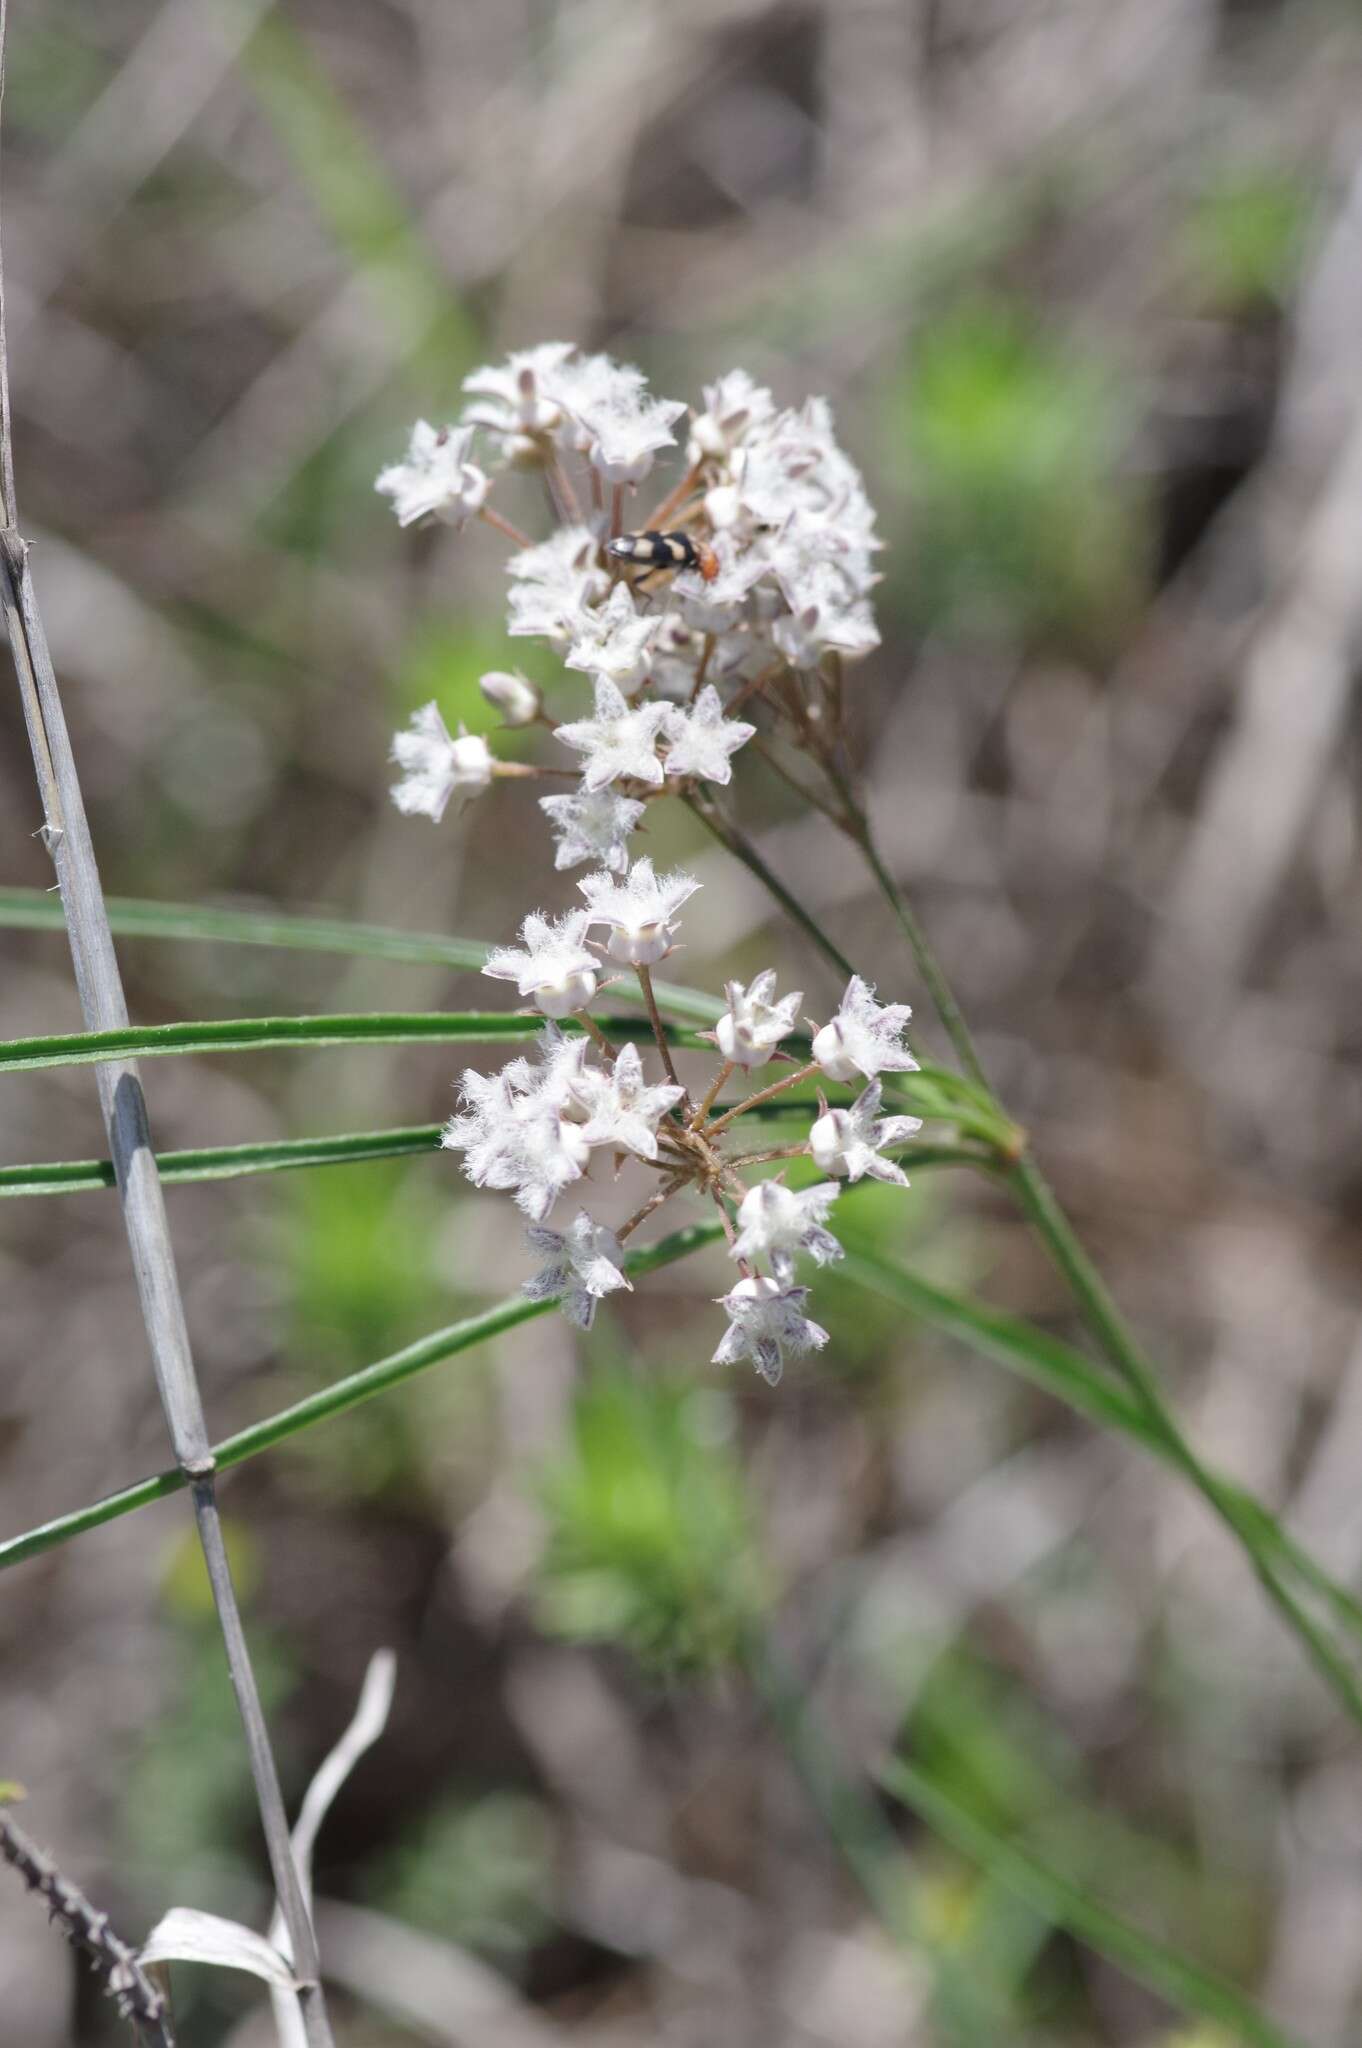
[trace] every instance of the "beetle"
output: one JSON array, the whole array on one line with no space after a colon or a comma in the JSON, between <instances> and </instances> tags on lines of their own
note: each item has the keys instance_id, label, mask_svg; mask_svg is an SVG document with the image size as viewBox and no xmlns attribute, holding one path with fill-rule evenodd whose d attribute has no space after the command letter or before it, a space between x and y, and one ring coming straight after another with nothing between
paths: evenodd
<instances>
[{"instance_id":1,"label":"beetle","mask_svg":"<svg viewBox=\"0 0 1362 2048\"><path fill-rule=\"evenodd\" d=\"M695 569L707 583L718 577L720 565L714 550L705 542L682 530L667 531L649 530L616 536L607 543L607 552L620 561L643 566L646 574L638 580L641 585L654 575L672 573L686 569Z\"/></svg>"}]
</instances>

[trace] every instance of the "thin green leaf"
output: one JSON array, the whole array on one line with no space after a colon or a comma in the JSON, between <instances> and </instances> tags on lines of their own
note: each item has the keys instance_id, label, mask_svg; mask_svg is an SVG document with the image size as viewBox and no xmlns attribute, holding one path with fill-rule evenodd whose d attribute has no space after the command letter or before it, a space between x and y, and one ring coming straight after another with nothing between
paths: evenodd
<instances>
[{"instance_id":1,"label":"thin green leaf","mask_svg":"<svg viewBox=\"0 0 1362 2048\"><path fill-rule=\"evenodd\" d=\"M156 1155L158 1170L163 1182L185 1182L228 1179L255 1174L429 1152L438 1145L441 1125L427 1124L366 1132L173 1151ZM0 1169L0 1198L67 1193L115 1187L115 1177L111 1160L58 1161Z\"/></svg>"},{"instance_id":2,"label":"thin green leaf","mask_svg":"<svg viewBox=\"0 0 1362 2048\"><path fill-rule=\"evenodd\" d=\"M115 935L163 940L233 944L380 959L411 964L431 964L471 971L481 971L490 948L481 942L435 934L408 932L378 925L272 911L165 903L152 900L113 897L106 899L110 925ZM61 931L64 927L59 899L41 890L0 888L0 927ZM723 1003L701 991L655 979L653 986L660 1006L686 1021L711 1025L723 1011ZM620 1001L641 1002L642 996L623 977L614 993Z\"/></svg>"},{"instance_id":3,"label":"thin green leaf","mask_svg":"<svg viewBox=\"0 0 1362 2048\"><path fill-rule=\"evenodd\" d=\"M189 1149L156 1154L157 1166L163 1182L187 1182L228 1179L264 1173L425 1153L438 1146L442 1125L426 1124L364 1132ZM91 1159L37 1163L0 1168L0 1199L113 1189L117 1184L111 1160ZM989 1165L986 1157L959 1146L912 1144L893 1148L893 1156L907 1168L917 1170L943 1165ZM770 1104L750 1113L758 1118Z\"/></svg>"},{"instance_id":4,"label":"thin green leaf","mask_svg":"<svg viewBox=\"0 0 1362 2048\"><path fill-rule=\"evenodd\" d=\"M241 1463L313 1425L351 1409L424 1370L505 1331L548 1312L554 1302L531 1302L518 1296L436 1332L229 1437L212 1448L220 1470ZM181 1470L169 1469L0 1544L0 1570L183 1488L187 1483ZM717 1240L723 1232L718 1220L686 1226L653 1245L630 1254L625 1263L631 1276L640 1276L666 1266Z\"/></svg>"},{"instance_id":5,"label":"thin green leaf","mask_svg":"<svg viewBox=\"0 0 1362 2048\"><path fill-rule=\"evenodd\" d=\"M1150 1453L1167 1461L1167 1446L1130 1395L1072 1347L1020 1319L965 1296L950 1293L849 1238L846 1258L837 1268L846 1278L888 1299L1053 1394L1089 1420L1129 1436Z\"/></svg>"},{"instance_id":6,"label":"thin green leaf","mask_svg":"<svg viewBox=\"0 0 1362 2048\"><path fill-rule=\"evenodd\" d=\"M265 1017L181 1022L92 1033L50 1035L0 1042L0 1073L97 1062L115 1057L147 1057L292 1048L312 1049L352 1044L469 1043L517 1042L535 1039L544 1026L542 1018L515 1014L418 1012ZM651 1030L642 1020L602 1018L595 1021L613 1039L651 1042ZM701 1043L693 1032L674 1027L667 1033L672 1044L689 1047ZM561 1028L569 1032L578 1028L568 1019Z\"/></svg>"},{"instance_id":7,"label":"thin green leaf","mask_svg":"<svg viewBox=\"0 0 1362 2048\"><path fill-rule=\"evenodd\" d=\"M1362 1709L1355 1678L1336 1651L1321 1642L1317 1627L1277 1576L1284 1570L1296 1574L1305 1589L1323 1599L1348 1630L1362 1636L1362 1603L1282 1527L1270 1510L1251 1493L1203 1465L1167 1411L1159 1415L1070 1346L1031 1325L970 1298L950 1294L903 1267L852 1243L840 1270L857 1283L884 1296L1054 1395L1091 1421L1124 1434L1184 1478L1191 1464L1198 1475L1198 1486L1242 1548L1269 1594L1346 1703L1355 1698L1360 1719Z\"/></svg>"},{"instance_id":8,"label":"thin green leaf","mask_svg":"<svg viewBox=\"0 0 1362 2048\"><path fill-rule=\"evenodd\" d=\"M930 1828L1053 1923L1063 1927L1181 2010L1230 2028L1237 2039L1259 2048L1300 2048L1300 2043L1260 2012L1237 1987L1163 1941L1144 1932L1094 1899L1086 1881L1078 1884L1047 1865L1026 1848L1000 1834L919 1769L896 1758L880 1773L883 1785Z\"/></svg>"}]
</instances>

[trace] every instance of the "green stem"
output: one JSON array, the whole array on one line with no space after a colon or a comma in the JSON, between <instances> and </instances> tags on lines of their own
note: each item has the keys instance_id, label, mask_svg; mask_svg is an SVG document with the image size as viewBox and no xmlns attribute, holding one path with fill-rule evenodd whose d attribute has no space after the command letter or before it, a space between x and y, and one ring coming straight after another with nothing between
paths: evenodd
<instances>
[{"instance_id":1,"label":"green stem","mask_svg":"<svg viewBox=\"0 0 1362 2048\"><path fill-rule=\"evenodd\" d=\"M918 919L878 851L865 811L859 806L849 785L831 763L827 771L846 808L845 831L861 851L902 931L941 1022L965 1071L982 1087L993 1093L967 1024L948 979Z\"/></svg>"},{"instance_id":2,"label":"green stem","mask_svg":"<svg viewBox=\"0 0 1362 2048\"><path fill-rule=\"evenodd\" d=\"M810 938L842 976L849 980L854 971L846 958L823 931L813 916L783 884L748 840L724 818L709 795L695 791L682 799L716 839L759 879L767 890L793 920Z\"/></svg>"}]
</instances>

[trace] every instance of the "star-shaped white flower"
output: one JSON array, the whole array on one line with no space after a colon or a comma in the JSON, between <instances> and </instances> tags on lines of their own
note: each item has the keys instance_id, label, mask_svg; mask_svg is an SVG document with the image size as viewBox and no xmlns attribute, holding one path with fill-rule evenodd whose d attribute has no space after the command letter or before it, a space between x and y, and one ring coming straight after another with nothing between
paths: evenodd
<instances>
[{"instance_id":1,"label":"star-shaped white flower","mask_svg":"<svg viewBox=\"0 0 1362 2048\"><path fill-rule=\"evenodd\" d=\"M542 637L564 652L583 628L596 601L609 590L609 578L599 566L597 537L584 525L558 529L547 541L514 554L505 565L512 584L508 599L508 633L512 636Z\"/></svg>"},{"instance_id":2,"label":"star-shaped white flower","mask_svg":"<svg viewBox=\"0 0 1362 2048\"><path fill-rule=\"evenodd\" d=\"M594 409L582 419L588 431L587 457L606 485L614 488L641 483L652 470L655 454L674 444L673 422L687 410L684 402L645 397L630 405Z\"/></svg>"},{"instance_id":3,"label":"star-shaped white flower","mask_svg":"<svg viewBox=\"0 0 1362 2048\"><path fill-rule=\"evenodd\" d=\"M883 1148L905 1141L922 1128L922 1120L909 1115L880 1117L882 1093L880 1080L872 1080L850 1108L825 1110L810 1129L810 1150L819 1170L853 1182L865 1176L904 1186L908 1185L907 1176L897 1164L880 1156Z\"/></svg>"},{"instance_id":4,"label":"star-shaped white flower","mask_svg":"<svg viewBox=\"0 0 1362 2048\"><path fill-rule=\"evenodd\" d=\"M374 488L391 498L400 525L404 527L429 516L459 528L481 508L490 487L486 474L467 458L474 438L474 428L435 427L420 419L413 428L405 461L385 468L379 475Z\"/></svg>"},{"instance_id":5,"label":"star-shaped white flower","mask_svg":"<svg viewBox=\"0 0 1362 2048\"><path fill-rule=\"evenodd\" d=\"M546 1017L559 1018L584 1009L596 994L600 962L584 943L590 919L585 911L570 911L555 921L533 912L521 925L522 949L500 948L491 952L481 972L491 977L515 980L520 996L529 998Z\"/></svg>"},{"instance_id":6,"label":"star-shaped white flower","mask_svg":"<svg viewBox=\"0 0 1362 2048\"><path fill-rule=\"evenodd\" d=\"M740 1234L730 1250L733 1258L751 1261L765 1257L774 1275L783 1285L793 1280L795 1253L808 1252L820 1266L843 1256L843 1247L832 1233L823 1226L841 1190L828 1183L797 1193L772 1179L753 1186L742 1201L738 1215Z\"/></svg>"},{"instance_id":7,"label":"star-shaped white flower","mask_svg":"<svg viewBox=\"0 0 1362 2048\"><path fill-rule=\"evenodd\" d=\"M519 1107L532 1106L538 1110L551 1109L581 1123L586 1114L579 1092L583 1074L590 1066L591 1041L581 1034L565 1035L552 1020L546 1020L536 1046L535 1057L519 1056L508 1063L500 1076L514 1092Z\"/></svg>"},{"instance_id":8,"label":"star-shaped white flower","mask_svg":"<svg viewBox=\"0 0 1362 2048\"><path fill-rule=\"evenodd\" d=\"M727 1365L749 1356L759 1372L773 1387L780 1380L786 1350L797 1355L820 1348L828 1342L828 1332L802 1313L809 1291L806 1287L782 1288L778 1280L760 1275L742 1279L720 1302L731 1321L710 1362Z\"/></svg>"},{"instance_id":9,"label":"star-shaped white flower","mask_svg":"<svg viewBox=\"0 0 1362 2048\"><path fill-rule=\"evenodd\" d=\"M671 776L692 776L725 786L732 777L731 756L755 734L756 727L738 720L725 718L720 696L714 685L707 685L689 709L673 707L667 729L666 773Z\"/></svg>"},{"instance_id":10,"label":"star-shaped white flower","mask_svg":"<svg viewBox=\"0 0 1362 2048\"><path fill-rule=\"evenodd\" d=\"M863 601L833 602L826 598L820 602L807 604L796 614L775 621L771 637L793 667L806 671L816 668L825 652L832 650L854 659L870 652L881 643L869 606Z\"/></svg>"},{"instance_id":11,"label":"star-shaped white flower","mask_svg":"<svg viewBox=\"0 0 1362 2048\"><path fill-rule=\"evenodd\" d=\"M659 618L640 616L627 583L617 582L604 605L581 616L578 632L564 660L567 667L607 678L626 694L637 687L648 674L651 648L660 622Z\"/></svg>"},{"instance_id":12,"label":"star-shaped white flower","mask_svg":"<svg viewBox=\"0 0 1362 2048\"><path fill-rule=\"evenodd\" d=\"M591 1151L580 1124L554 1098L564 1087L560 1059L552 1051L546 1063L538 1069L522 1058L492 1077L468 1069L463 1078L462 1111L447 1122L441 1138L443 1148L464 1152L464 1172L474 1185L513 1190L518 1207L537 1222L545 1217L563 1188L582 1175Z\"/></svg>"},{"instance_id":13,"label":"star-shaped white flower","mask_svg":"<svg viewBox=\"0 0 1362 2048\"><path fill-rule=\"evenodd\" d=\"M910 1005L878 1005L874 988L858 976L851 977L836 1015L823 1027L813 1029L812 1054L829 1080L846 1083L860 1075L868 1080L885 1071L917 1071L918 1063L900 1040L912 1014Z\"/></svg>"},{"instance_id":14,"label":"star-shaped white flower","mask_svg":"<svg viewBox=\"0 0 1362 2048\"><path fill-rule=\"evenodd\" d=\"M632 709L615 685L603 676L596 677L593 718L567 723L555 729L556 738L583 757L583 789L589 793L599 791L620 777L632 777L653 785L661 785L665 774L656 752L656 742L671 709L666 703L645 702Z\"/></svg>"},{"instance_id":15,"label":"star-shaped white flower","mask_svg":"<svg viewBox=\"0 0 1362 2048\"><path fill-rule=\"evenodd\" d=\"M597 1223L584 1211L580 1211L564 1233L540 1226L527 1231L528 1244L547 1261L539 1271L523 1284L522 1292L533 1302L559 1296L559 1307L567 1319L582 1331L591 1329L598 1299L618 1289L632 1290L632 1283L623 1269L624 1250L614 1233Z\"/></svg>"},{"instance_id":16,"label":"star-shaped white flower","mask_svg":"<svg viewBox=\"0 0 1362 2048\"><path fill-rule=\"evenodd\" d=\"M626 965L651 965L663 959L674 943L676 914L701 885L696 880L679 872L658 878L651 860L645 857L634 864L624 881L616 881L607 871L590 875L577 883L590 907L590 924L608 924L610 928L606 949L612 959Z\"/></svg>"},{"instance_id":17,"label":"star-shaped white flower","mask_svg":"<svg viewBox=\"0 0 1362 2048\"><path fill-rule=\"evenodd\" d=\"M467 734L461 724L458 737L451 736L434 701L412 714L411 730L397 733L391 742L390 759L403 770L403 780L392 788L392 801L404 815L424 815L439 823L451 798L458 797L456 808L488 787L494 775L494 759L484 737Z\"/></svg>"},{"instance_id":18,"label":"star-shaped white flower","mask_svg":"<svg viewBox=\"0 0 1362 2048\"><path fill-rule=\"evenodd\" d=\"M606 356L590 356L565 365L557 380L564 409L571 415L570 444L583 451L604 482L611 487L640 483L651 470L656 452L674 443L673 423L686 409L684 402L656 399L647 394L643 374L632 366L616 364Z\"/></svg>"},{"instance_id":19,"label":"star-shaped white flower","mask_svg":"<svg viewBox=\"0 0 1362 2048\"><path fill-rule=\"evenodd\" d=\"M776 415L771 390L758 386L745 370L737 369L725 374L714 384L703 387L704 408L693 419L686 459L691 466L703 459L724 461L744 440L766 428Z\"/></svg>"},{"instance_id":20,"label":"star-shaped white flower","mask_svg":"<svg viewBox=\"0 0 1362 2048\"><path fill-rule=\"evenodd\" d=\"M585 1069L575 1090L589 1113L582 1134L589 1145L608 1145L650 1160L657 1157L656 1129L663 1116L683 1097L684 1089L671 1083L649 1084L644 1080L640 1055L636 1045L627 1042L620 1050L612 1069Z\"/></svg>"},{"instance_id":21,"label":"star-shaped white flower","mask_svg":"<svg viewBox=\"0 0 1362 2048\"><path fill-rule=\"evenodd\" d=\"M716 1041L725 1059L748 1069L767 1063L782 1039L794 1029L803 991L795 991L772 1004L776 983L776 971L769 969L758 974L747 988L735 980L724 985L728 1008L715 1027Z\"/></svg>"},{"instance_id":22,"label":"star-shaped white flower","mask_svg":"<svg viewBox=\"0 0 1362 2048\"><path fill-rule=\"evenodd\" d=\"M517 1128L516 1165L517 1181L513 1195L522 1212L539 1223L548 1215L561 1191L581 1176L588 1162L590 1149L580 1125L562 1115L546 1110L526 1117Z\"/></svg>"},{"instance_id":23,"label":"star-shaped white flower","mask_svg":"<svg viewBox=\"0 0 1362 2048\"><path fill-rule=\"evenodd\" d=\"M628 864L627 838L645 815L646 804L606 789L592 793L577 792L539 798L539 805L549 819L557 841L555 867L561 870L592 860L601 862L607 870L622 871Z\"/></svg>"},{"instance_id":24,"label":"star-shaped white flower","mask_svg":"<svg viewBox=\"0 0 1362 2048\"><path fill-rule=\"evenodd\" d=\"M562 421L562 407L555 394L559 372L578 353L574 343L548 342L527 350L513 352L503 365L479 367L463 380L463 389L475 395L475 402L464 409L463 420L509 437L526 439L552 432Z\"/></svg>"}]
</instances>

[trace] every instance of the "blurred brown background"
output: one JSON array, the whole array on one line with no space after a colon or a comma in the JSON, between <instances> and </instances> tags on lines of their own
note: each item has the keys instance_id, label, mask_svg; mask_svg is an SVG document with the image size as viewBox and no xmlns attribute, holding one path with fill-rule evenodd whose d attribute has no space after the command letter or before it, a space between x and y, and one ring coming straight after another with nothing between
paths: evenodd
<instances>
[{"instance_id":1,"label":"blurred brown background","mask_svg":"<svg viewBox=\"0 0 1362 2048\"><path fill-rule=\"evenodd\" d=\"M427 698L485 730L476 676L508 660L495 536L401 535L371 485L416 416L453 412L468 369L557 336L639 361L671 396L741 363L788 402L826 391L882 513L881 652L856 672L857 723L889 856L921 908L998 1076L1209 1454L1263 1493L1347 1580L1362 1562L1357 670L1362 631L1362 24L1346 0L662 0L12 1L4 128L5 251L19 498L108 890L181 902L260 901L499 941L547 891L547 837L514 784L436 832L388 806L387 738ZM346 2042L919 2044L953 2039L932 1990L943 1953L987 1986L1002 2040L1051 2044L1213 2042L900 1817L922 1941L896 1952L841 1868L778 1741L738 1679L697 1655L723 1556L692 1572L687 1497L701 1482L736 1575L761 1574L771 1625L849 1764L877 1756L901 1728L1024 1833L1051 1829L1116 1902L1238 1981L1313 2048L1355 2041L1362 2012L1362 1769L1355 1744L1222 1533L1148 1462L862 1294L819 1285L833 1347L770 1392L706 1368L725 1263L715 1254L655 1276L578 1351L565 1325L536 1323L239 1472L223 1492L292 1799L344 1722L371 1649L399 1651L396 1716L324 1832L317 1884ZM237 1731L182 1503L172 1500L19 1568L0 1585L5 1705L0 1769L30 1788L25 1822L135 1938L171 1903L266 1920L268 1904ZM172 1191L171 1214L212 1429L219 1435L518 1285L526 1266L507 1207L436 1157ZM3 1206L0 1452L7 1534L168 1462L114 1200L89 1194ZM439 1118L459 1059L442 1049L156 1061L145 1080L163 1148ZM472 977L275 951L121 942L135 1019L482 1003ZM939 1175L881 1216L885 1240L927 1271L1065 1329L1059 1285L1002 1199ZM744 755L740 800L768 855L935 1046L926 1003L853 856ZM776 960L826 1015L830 981L751 884L677 815L654 838L707 882L676 977L703 986ZM13 1880L0 1887L0 2036L36 2048L120 2038L66 1950ZM5 1162L102 1152L93 1080L79 1068L0 1082ZM5 932L4 1035L80 1028L61 936ZM47 886L23 722L5 689L0 881ZM185 2041L264 2040L247 1981L184 1977Z\"/></svg>"}]
</instances>

